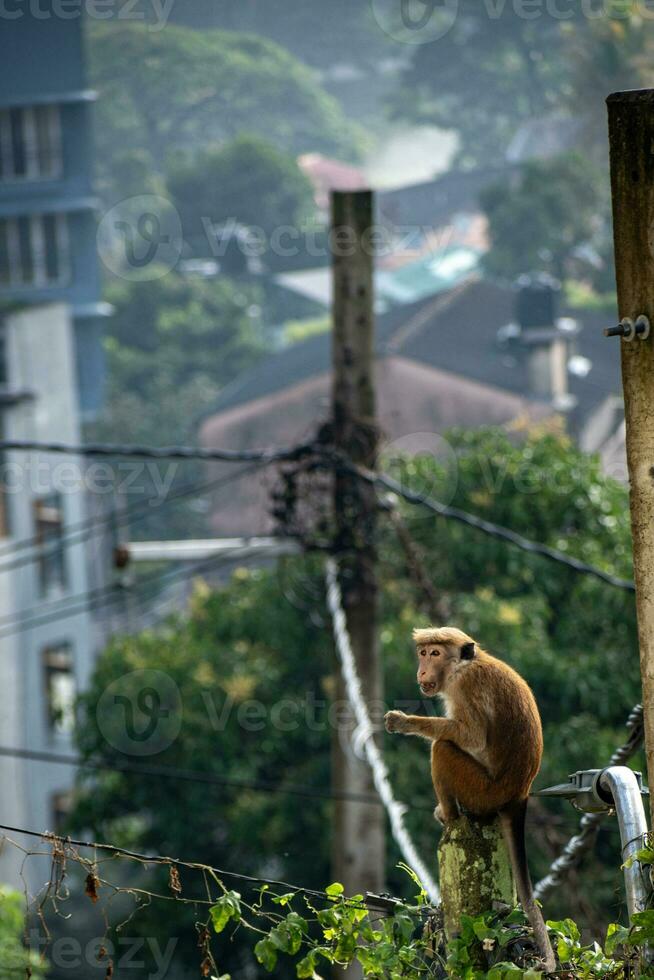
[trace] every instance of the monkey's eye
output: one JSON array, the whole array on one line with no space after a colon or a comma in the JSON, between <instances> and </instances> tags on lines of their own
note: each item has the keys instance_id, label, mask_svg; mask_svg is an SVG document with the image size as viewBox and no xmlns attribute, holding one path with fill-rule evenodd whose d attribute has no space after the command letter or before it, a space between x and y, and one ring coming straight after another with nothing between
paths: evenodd
<instances>
[{"instance_id":1,"label":"monkey's eye","mask_svg":"<svg viewBox=\"0 0 654 980\"><path fill-rule=\"evenodd\" d=\"M430 656L432 657L436 657L440 656L440 651L436 651L430 651Z\"/></svg>"}]
</instances>

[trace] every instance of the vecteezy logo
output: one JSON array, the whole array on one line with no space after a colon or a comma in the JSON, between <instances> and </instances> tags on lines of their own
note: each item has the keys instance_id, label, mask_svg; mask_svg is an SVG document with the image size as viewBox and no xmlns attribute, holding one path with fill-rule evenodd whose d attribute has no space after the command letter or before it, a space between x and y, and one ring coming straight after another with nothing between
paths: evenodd
<instances>
[{"instance_id":1,"label":"vecteezy logo","mask_svg":"<svg viewBox=\"0 0 654 980\"><path fill-rule=\"evenodd\" d=\"M418 45L431 42L443 37L452 29L458 14L458 0L372 0L372 8L374 16L382 30L391 37L403 43Z\"/></svg>"},{"instance_id":2,"label":"vecteezy logo","mask_svg":"<svg viewBox=\"0 0 654 980\"><path fill-rule=\"evenodd\" d=\"M174 268L180 257L183 243L181 222L178 213L170 201L157 195L140 195L122 200L106 212L99 224L97 234L97 244L100 257L109 270L119 277L130 280L153 280L161 277Z\"/></svg>"},{"instance_id":3,"label":"vecteezy logo","mask_svg":"<svg viewBox=\"0 0 654 980\"><path fill-rule=\"evenodd\" d=\"M144 669L131 672L116 679L107 687L98 701L97 710L98 727L106 740L112 747L128 755L142 756L153 755L162 751L171 745L178 736L182 721L182 705L179 689L171 677L163 671L151 669Z\"/></svg>"},{"instance_id":4,"label":"vecteezy logo","mask_svg":"<svg viewBox=\"0 0 654 980\"><path fill-rule=\"evenodd\" d=\"M436 433L420 432L405 435L383 445L380 452L380 468L397 483L402 490L421 499L434 498L445 505L451 503L456 491L458 479L458 466L456 453L446 439ZM423 511L427 517L429 512ZM421 509L416 508L416 514Z\"/></svg>"}]
</instances>

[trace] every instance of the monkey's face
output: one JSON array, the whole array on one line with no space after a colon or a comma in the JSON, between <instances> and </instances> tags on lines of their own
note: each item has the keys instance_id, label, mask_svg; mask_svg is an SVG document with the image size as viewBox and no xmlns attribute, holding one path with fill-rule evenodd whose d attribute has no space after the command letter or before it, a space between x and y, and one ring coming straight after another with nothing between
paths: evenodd
<instances>
[{"instance_id":1,"label":"monkey's face","mask_svg":"<svg viewBox=\"0 0 654 980\"><path fill-rule=\"evenodd\" d=\"M429 644L417 647L417 655L418 665L417 678L422 694L428 697L433 697L442 692L447 686L449 680L455 671L459 662L459 651L450 646L442 644Z\"/></svg>"}]
</instances>

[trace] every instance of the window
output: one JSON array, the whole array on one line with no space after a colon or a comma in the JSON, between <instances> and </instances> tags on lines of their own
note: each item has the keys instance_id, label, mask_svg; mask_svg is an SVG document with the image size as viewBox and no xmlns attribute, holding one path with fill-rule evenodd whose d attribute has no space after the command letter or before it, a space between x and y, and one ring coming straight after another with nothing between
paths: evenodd
<instances>
[{"instance_id":1,"label":"window","mask_svg":"<svg viewBox=\"0 0 654 980\"><path fill-rule=\"evenodd\" d=\"M48 598L55 598L63 593L67 586L67 582L61 499L60 494L52 494L35 502L35 518L36 534L39 545L39 560L38 564L41 595Z\"/></svg>"},{"instance_id":2,"label":"window","mask_svg":"<svg viewBox=\"0 0 654 980\"><path fill-rule=\"evenodd\" d=\"M61 123L59 105L42 105L30 107L0 110L0 181L51 179L60 177L62 169L61 136Z\"/></svg>"},{"instance_id":3,"label":"window","mask_svg":"<svg viewBox=\"0 0 654 980\"><path fill-rule=\"evenodd\" d=\"M51 800L51 809L52 829L55 834L59 834L66 831L67 827L67 821L72 809L72 793L68 792L60 792L52 795Z\"/></svg>"},{"instance_id":4,"label":"window","mask_svg":"<svg viewBox=\"0 0 654 980\"><path fill-rule=\"evenodd\" d=\"M48 647L43 652L43 657L48 728L53 734L70 734L75 728L75 711L76 689L71 648L67 643L55 647Z\"/></svg>"},{"instance_id":5,"label":"window","mask_svg":"<svg viewBox=\"0 0 654 980\"><path fill-rule=\"evenodd\" d=\"M64 284L69 280L69 245L66 218L64 214L38 214L9 218L0 218L0 287L34 286L39 287Z\"/></svg>"}]
</instances>

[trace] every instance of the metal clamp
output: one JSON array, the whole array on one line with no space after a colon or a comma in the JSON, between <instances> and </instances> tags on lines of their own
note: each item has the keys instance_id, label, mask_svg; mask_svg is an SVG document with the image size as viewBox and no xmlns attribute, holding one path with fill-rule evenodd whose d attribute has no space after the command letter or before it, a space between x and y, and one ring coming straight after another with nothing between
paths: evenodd
<instances>
[{"instance_id":1,"label":"metal clamp","mask_svg":"<svg viewBox=\"0 0 654 980\"><path fill-rule=\"evenodd\" d=\"M633 341L637 335L642 340L648 339L650 332L650 322L648 317L644 315L639 315L635 322L630 318L624 317L617 326L606 328L603 334L608 337L619 336L628 341Z\"/></svg>"},{"instance_id":2,"label":"metal clamp","mask_svg":"<svg viewBox=\"0 0 654 980\"><path fill-rule=\"evenodd\" d=\"M642 774L620 765L601 769L579 771L569 776L568 782L542 790L534 795L545 797L561 797L569 799L576 808L587 813L616 813L620 830L627 902L630 918L634 913L642 911L647 907L651 886L639 863L635 861L626 866L643 845L648 830L642 798L650 793L642 782Z\"/></svg>"}]
</instances>

